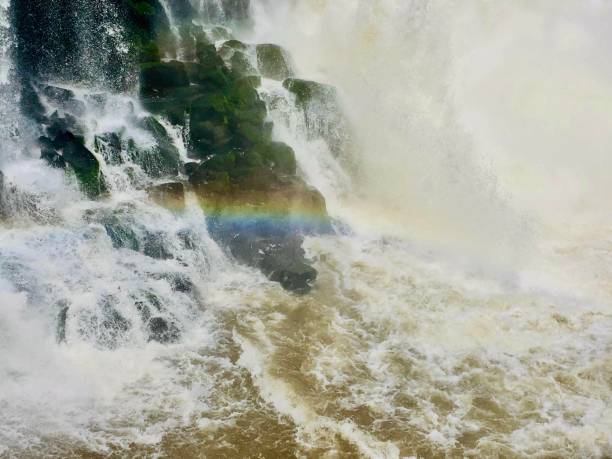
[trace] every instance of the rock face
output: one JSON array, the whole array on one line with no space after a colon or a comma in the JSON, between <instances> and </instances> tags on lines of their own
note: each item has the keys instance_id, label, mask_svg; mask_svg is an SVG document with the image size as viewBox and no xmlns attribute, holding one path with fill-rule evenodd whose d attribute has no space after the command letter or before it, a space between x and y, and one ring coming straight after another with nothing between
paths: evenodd
<instances>
[{"instance_id":1,"label":"rock face","mask_svg":"<svg viewBox=\"0 0 612 459\"><path fill-rule=\"evenodd\" d=\"M247 45L235 40L229 40L218 49L201 34L195 42L195 61L187 63L154 61L141 64L140 92L143 105L153 113L164 116L174 124L189 127L188 143L189 154L195 161L184 166L190 182L206 212L211 235L225 246L240 261L260 269L270 278L289 290L303 293L309 291L317 273L307 261L302 246L304 232L329 229L324 198L297 176L297 165L293 148L272 139L272 124L267 121L266 107L256 90L261 78L252 75L255 71L246 58ZM292 74L285 52L276 45L261 45L256 48L260 74L269 78L284 79Z\"/></svg>"},{"instance_id":2,"label":"rock face","mask_svg":"<svg viewBox=\"0 0 612 459\"><path fill-rule=\"evenodd\" d=\"M129 121L153 137L155 147L140 147L121 130L96 134L92 143L86 144L81 119L87 108L72 90L45 83L53 79L71 82L88 82L90 68L81 69L77 62L83 52L79 39L85 39L80 29L69 21L68 11L77 0L62 2L57 13L63 28L59 32L51 26L53 9L40 0L34 0L33 11L17 2L19 70L23 76L22 110L39 125L41 157L51 166L73 172L84 192L91 198L104 197L108 190L98 157L109 167L130 163L140 167L149 181L145 185L151 201L179 212L185 207L185 185L194 191L206 213L210 234L239 261L258 268L270 278L289 290L302 293L310 289L317 274L306 258L302 245L305 233L330 229L322 195L307 185L298 175L295 154L290 146L274 140L265 104L257 91L263 77L282 81L294 76L288 53L277 45L261 44L254 47L233 39L228 29L222 26L204 28L193 21L199 3L182 0L170 2L173 14L172 29L159 0L110 0L106 2L123 24L122 36L127 39L132 60L126 63L113 51L99 57L104 63L101 74L108 68L121 75L107 85L113 90L138 89L141 104L151 115ZM155 259L173 258L161 233L137 234L119 219L110 217L101 221L115 248L135 250ZM223 0L213 18L228 24L248 20L249 0ZM162 118L182 133L188 156L194 161L184 164ZM150 321L149 334L155 341L169 341L172 334L170 322ZM103 24L107 14L93 5L90 20L100 19L102 25L91 27L106 41Z\"/></svg>"},{"instance_id":3,"label":"rock face","mask_svg":"<svg viewBox=\"0 0 612 459\"><path fill-rule=\"evenodd\" d=\"M292 76L293 72L290 65L288 55L280 46L272 44L263 44L257 45L256 49L259 72L263 77L281 81Z\"/></svg>"},{"instance_id":4,"label":"rock face","mask_svg":"<svg viewBox=\"0 0 612 459\"><path fill-rule=\"evenodd\" d=\"M350 141L349 129L338 99L336 89L332 86L312 81L293 78L288 78L283 81L283 85L287 90L295 95L295 101L299 109L303 112L309 138L316 138L320 137L326 140L332 152L336 155L340 155Z\"/></svg>"},{"instance_id":5,"label":"rock face","mask_svg":"<svg viewBox=\"0 0 612 459\"><path fill-rule=\"evenodd\" d=\"M84 138L80 135L76 120L67 113L61 118L56 111L42 123L46 135L39 137L39 143L41 150L41 158L47 161L51 166L61 168L70 167L74 172L84 193L93 198L98 197L106 191L106 184L100 170L100 164L95 156L84 144Z\"/></svg>"}]
</instances>

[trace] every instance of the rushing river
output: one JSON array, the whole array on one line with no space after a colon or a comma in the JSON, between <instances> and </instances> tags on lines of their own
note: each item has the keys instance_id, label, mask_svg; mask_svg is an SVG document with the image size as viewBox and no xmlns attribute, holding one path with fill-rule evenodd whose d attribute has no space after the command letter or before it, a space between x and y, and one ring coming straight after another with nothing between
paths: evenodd
<instances>
[{"instance_id":1,"label":"rushing river","mask_svg":"<svg viewBox=\"0 0 612 459\"><path fill-rule=\"evenodd\" d=\"M237 263L208 234L205 214L190 191L181 213L155 205L143 190L150 180L133 164L101 164L111 193L104 200L88 200L68 175L43 163L31 143L29 122L21 118L12 73L10 2L0 0L0 179L0 417L0 457L328 458L477 457L612 457L612 186L612 63L610 59L612 4L604 0L418 1L402 0L252 0L249 20L232 32L248 43L277 43L287 49L298 76L334 85L337 104L322 103L305 119L280 83L264 78L259 91L274 125L274 137L294 147L301 175L325 196L335 232L306 237L305 250L320 274L310 294L290 294L256 270ZM154 142L133 120L146 112L131 93L109 92L103 85L56 82L78 99L86 144L93 146L97 135L121 126L139 146ZM102 223L119 215L140 239L154 233L168 256L152 258L139 251L116 248ZM142 309L149 307L180 331L180 339L167 345L147 339ZM224 22L222 1L194 1L203 23ZM341 127L343 141L340 149L313 133L312 122L334 134ZM161 118L184 161L188 155L182 134ZM162 2L174 34L172 0ZM95 63L98 53L84 51L84 59Z\"/></svg>"}]
</instances>

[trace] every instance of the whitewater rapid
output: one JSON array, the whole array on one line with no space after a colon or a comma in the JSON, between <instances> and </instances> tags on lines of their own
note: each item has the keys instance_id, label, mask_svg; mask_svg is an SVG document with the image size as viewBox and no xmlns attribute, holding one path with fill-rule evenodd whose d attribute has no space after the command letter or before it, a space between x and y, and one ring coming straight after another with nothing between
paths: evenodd
<instances>
[{"instance_id":1,"label":"whitewater rapid","mask_svg":"<svg viewBox=\"0 0 612 459\"><path fill-rule=\"evenodd\" d=\"M79 457L97 455L171 457L371 457L604 457L612 455L612 252L606 182L610 88L604 56L605 21L612 13L605 2L474 3L335 0L301 0L283 3L261 0L252 2L252 29L235 31L245 42L283 44L290 54L298 76L333 84L348 127L343 151L336 155L325 138L315 136L289 93L277 82L264 79L260 92L275 124L274 137L294 147L301 174L325 196L336 234L307 237L306 249L320 276L310 295L292 296L254 270L235 263L208 235L204 214L191 194L180 214L155 205L142 189L152 181L136 166L102 164L112 193L108 199L89 202L63 172L46 167L33 149L1 146L0 168L16 202L10 223L0 227L0 457ZM145 113L134 97L67 85L85 106L86 145L93 146L94 136L119 126L140 146L153 142L133 121ZM156 260L135 251L115 248L102 223L117 214L139 235L158 234L171 257ZM169 344L150 342L135 303L147 304L180 329L180 341ZM130 323L120 335L107 334L99 317L108 303ZM200 1L203 17L223 20L219 1ZM314 114L317 127L337 119L325 105ZM181 135L165 122L183 159L188 158ZM2 138L14 138L13 121L3 117ZM64 306L70 305L64 336L57 326ZM15 101L3 96L0 114L16 110Z\"/></svg>"}]
</instances>

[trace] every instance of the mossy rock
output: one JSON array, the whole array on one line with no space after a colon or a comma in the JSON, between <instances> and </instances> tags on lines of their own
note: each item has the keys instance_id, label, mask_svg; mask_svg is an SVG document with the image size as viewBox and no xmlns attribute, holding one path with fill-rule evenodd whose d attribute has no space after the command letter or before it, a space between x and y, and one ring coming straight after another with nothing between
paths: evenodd
<instances>
[{"instance_id":1,"label":"mossy rock","mask_svg":"<svg viewBox=\"0 0 612 459\"><path fill-rule=\"evenodd\" d=\"M153 40L142 45L139 50L139 62L143 63L147 63L160 62L162 55L158 45Z\"/></svg>"},{"instance_id":2,"label":"mossy rock","mask_svg":"<svg viewBox=\"0 0 612 459\"><path fill-rule=\"evenodd\" d=\"M291 175L295 175L297 168L297 164L294 150L289 146L281 142L270 142L257 145L252 149L265 163L269 167L280 174Z\"/></svg>"},{"instance_id":3,"label":"mossy rock","mask_svg":"<svg viewBox=\"0 0 612 459\"><path fill-rule=\"evenodd\" d=\"M294 94L297 107L303 111L308 132L309 139L321 138L325 139L333 154L340 156L350 141L350 129L339 102L336 89L332 86L312 81L290 78L283 81L283 86L289 91Z\"/></svg>"},{"instance_id":4,"label":"mossy rock","mask_svg":"<svg viewBox=\"0 0 612 459\"><path fill-rule=\"evenodd\" d=\"M231 39L226 41L222 44L220 49L221 53L228 49L234 50L245 51L248 47L249 46L239 40L233 39Z\"/></svg>"},{"instance_id":5,"label":"mossy rock","mask_svg":"<svg viewBox=\"0 0 612 459\"><path fill-rule=\"evenodd\" d=\"M228 78L227 73L224 67L207 66L199 63L186 63L186 68L189 79L191 83L199 85L209 90L221 90L228 87Z\"/></svg>"},{"instance_id":6,"label":"mossy rock","mask_svg":"<svg viewBox=\"0 0 612 459\"><path fill-rule=\"evenodd\" d=\"M159 62L146 63L141 65L140 80L140 87L141 95L145 97L156 96L162 96L172 89L189 86L190 82L184 63L177 61Z\"/></svg>"},{"instance_id":7,"label":"mossy rock","mask_svg":"<svg viewBox=\"0 0 612 459\"><path fill-rule=\"evenodd\" d=\"M140 250L140 242L135 232L127 223L120 220L117 216L113 215L103 220L102 223L107 234L111 240L114 248L123 248L138 251Z\"/></svg>"},{"instance_id":8,"label":"mossy rock","mask_svg":"<svg viewBox=\"0 0 612 459\"><path fill-rule=\"evenodd\" d=\"M210 68L224 68L224 63L222 59L218 54L215 45L205 42L199 41L196 45L196 58L199 63L204 66Z\"/></svg>"},{"instance_id":9,"label":"mossy rock","mask_svg":"<svg viewBox=\"0 0 612 459\"><path fill-rule=\"evenodd\" d=\"M168 176L175 176L179 174L181 163L180 155L172 141L165 128L154 117L150 116L138 120L138 126L150 133L156 142L156 147L145 149L139 148L132 140L128 141L127 152L132 161L137 164L150 176L154 178Z\"/></svg>"},{"instance_id":10,"label":"mossy rock","mask_svg":"<svg viewBox=\"0 0 612 459\"><path fill-rule=\"evenodd\" d=\"M56 134L53 140L43 137L38 141L42 144L41 153L41 158L46 160L51 166L64 168L68 166L73 170L83 192L90 198L96 198L107 191L106 183L100 169L100 165L94 154L84 145L82 137L78 137L69 131L65 131Z\"/></svg>"},{"instance_id":11,"label":"mossy rock","mask_svg":"<svg viewBox=\"0 0 612 459\"><path fill-rule=\"evenodd\" d=\"M235 51L229 61L232 71L240 75L256 75L257 71L246 54L240 51Z\"/></svg>"},{"instance_id":12,"label":"mossy rock","mask_svg":"<svg viewBox=\"0 0 612 459\"><path fill-rule=\"evenodd\" d=\"M256 46L257 59L259 72L263 77L281 81L292 76L293 72L286 52L280 46L272 44L261 44Z\"/></svg>"},{"instance_id":13,"label":"mossy rock","mask_svg":"<svg viewBox=\"0 0 612 459\"><path fill-rule=\"evenodd\" d=\"M283 83L283 87L294 94L295 94L297 102L300 104L306 104L310 102L314 94L321 91L324 86L319 83L307 80L288 78Z\"/></svg>"},{"instance_id":14,"label":"mossy rock","mask_svg":"<svg viewBox=\"0 0 612 459\"><path fill-rule=\"evenodd\" d=\"M192 152L197 157L204 157L209 155L225 153L231 149L233 140L232 132L229 127L225 124L211 120L207 120L191 124L190 128Z\"/></svg>"},{"instance_id":15,"label":"mossy rock","mask_svg":"<svg viewBox=\"0 0 612 459\"><path fill-rule=\"evenodd\" d=\"M94 150L103 157L106 164L111 165L118 165L123 163L122 152L122 143L120 135L115 132L113 132L102 134L94 136Z\"/></svg>"}]
</instances>

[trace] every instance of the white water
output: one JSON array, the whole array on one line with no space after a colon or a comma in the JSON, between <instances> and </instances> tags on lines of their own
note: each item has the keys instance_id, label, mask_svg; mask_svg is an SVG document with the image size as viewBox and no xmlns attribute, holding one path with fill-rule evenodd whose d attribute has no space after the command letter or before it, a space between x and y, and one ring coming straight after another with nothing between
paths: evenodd
<instances>
[{"instance_id":1,"label":"white water","mask_svg":"<svg viewBox=\"0 0 612 459\"><path fill-rule=\"evenodd\" d=\"M607 22L612 12L606 2L511 2L506 4L377 0L301 0L283 3L261 0L255 3L255 29L244 35L251 41L281 43L291 52L299 76L335 84L353 128L353 146L336 159L322 139L312 139L289 94L276 82L264 81L261 92L269 104L276 137L294 146L303 175L326 196L331 214L350 228L349 234L308 238L307 249L321 275L314 293L303 298L289 296L254 271L234 265L207 236L203 214L192 197L184 214L175 214L151 204L142 190L148 179L121 166L106 167L114 194L98 204L84 200L66 177L25 154L1 166L8 182L35 196L42 210L0 230L0 262L10 265L0 281L0 454L67 454L63 443L88 451L108 452L115 448L186 457L208 451L230 458L260 450L279 455L398 457L440 455L602 457L612 455L612 290L606 171L610 161L604 153L611 144ZM116 250L96 218L84 220L87 209L95 215L119 211L140 231L162 231L174 259L158 261L129 250ZM163 303L160 314L174 317L183 329L182 341L172 345L148 344L133 301L152 291ZM77 333L79 317L99 313L99 300L111 296L116 309L134 325L113 350L99 344L103 335ZM131 122L130 98L114 97L100 112L87 105L87 141L117 124L142 143L149 141ZM173 292L168 282L154 275L168 272L185 274L196 286L194 295ZM56 344L56 316L63 301L71 305L66 343ZM187 250L180 235L188 230L198 250ZM174 442L194 445L192 453L174 449ZM187 428L184 436L166 437Z\"/></svg>"}]
</instances>

